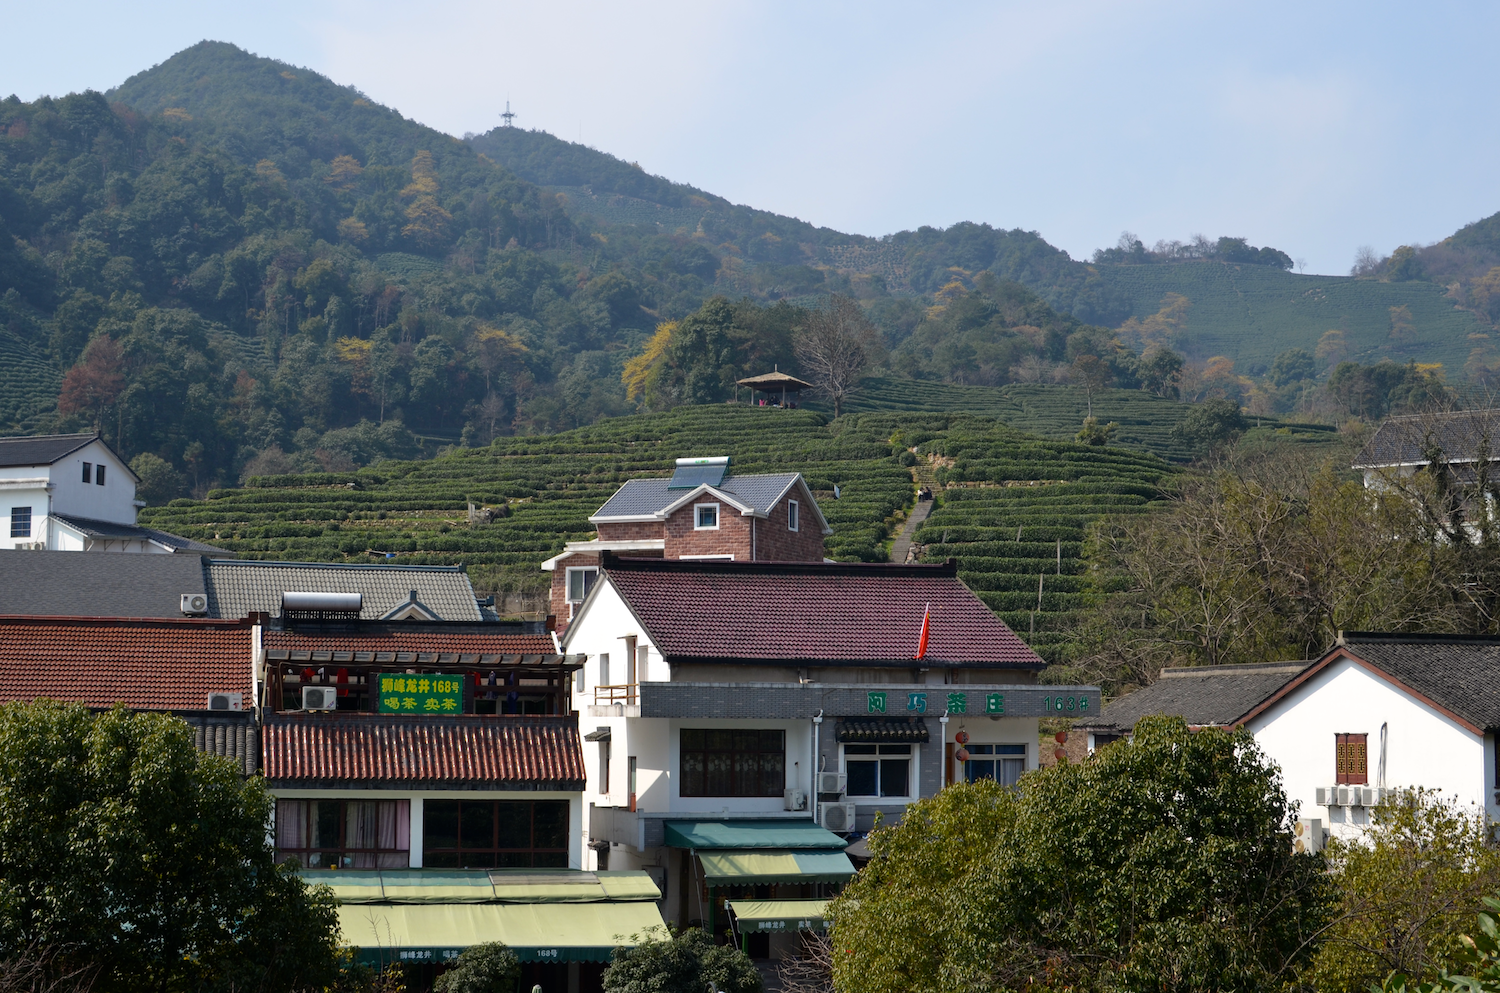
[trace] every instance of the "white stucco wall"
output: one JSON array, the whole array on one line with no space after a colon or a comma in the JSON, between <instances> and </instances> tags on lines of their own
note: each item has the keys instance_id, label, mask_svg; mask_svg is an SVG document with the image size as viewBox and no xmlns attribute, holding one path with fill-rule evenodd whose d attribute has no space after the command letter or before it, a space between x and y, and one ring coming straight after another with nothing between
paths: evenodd
<instances>
[{"instance_id":1,"label":"white stucco wall","mask_svg":"<svg viewBox=\"0 0 1500 993\"><path fill-rule=\"evenodd\" d=\"M1491 743L1442 712L1402 691L1399 687L1350 659L1339 659L1247 725L1269 757L1281 767L1289 800L1299 803L1301 816L1321 818L1336 835L1360 830L1366 822L1367 814L1361 809L1318 807L1314 790L1335 784L1335 735L1345 733L1367 734L1369 787L1380 786L1381 726L1386 727L1385 787L1428 787L1457 798L1461 804L1485 808L1493 819L1500 814L1493 801L1495 776Z\"/></svg>"},{"instance_id":2,"label":"white stucco wall","mask_svg":"<svg viewBox=\"0 0 1500 993\"><path fill-rule=\"evenodd\" d=\"M102 443L95 441L51 466L53 512L127 524L136 524L135 483L128 470ZM107 466L104 486L82 482L82 464L86 461L95 467L102 464Z\"/></svg>"},{"instance_id":3,"label":"white stucco wall","mask_svg":"<svg viewBox=\"0 0 1500 993\"><path fill-rule=\"evenodd\" d=\"M20 545L46 540L48 536L47 516L50 504L48 492L43 485L14 485L15 481L37 479L44 475L42 471L32 468L0 470L0 548L14 548ZM27 508L31 510L30 536L12 536L12 515L15 508ZM13 485L3 485L9 481Z\"/></svg>"}]
</instances>

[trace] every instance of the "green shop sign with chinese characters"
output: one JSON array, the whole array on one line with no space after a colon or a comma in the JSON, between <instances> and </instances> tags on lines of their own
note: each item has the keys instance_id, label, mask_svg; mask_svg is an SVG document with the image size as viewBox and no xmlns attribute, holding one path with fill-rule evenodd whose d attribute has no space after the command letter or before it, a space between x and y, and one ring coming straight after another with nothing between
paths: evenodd
<instances>
[{"instance_id":1,"label":"green shop sign with chinese characters","mask_svg":"<svg viewBox=\"0 0 1500 993\"><path fill-rule=\"evenodd\" d=\"M1007 692L979 691L904 692L905 712L910 715L941 714L960 715L979 714L996 717L1016 716L1014 709L1008 716L1006 702ZM1085 717L1091 713L1090 693L1086 692L1040 694L1033 691L1027 693L1027 711L1035 710L1035 696L1041 696L1041 709L1043 713ZM883 715L897 711L892 707L894 694L884 691L871 691L866 694L867 713ZM1019 695L1011 690L1011 697Z\"/></svg>"},{"instance_id":2,"label":"green shop sign with chinese characters","mask_svg":"<svg viewBox=\"0 0 1500 993\"><path fill-rule=\"evenodd\" d=\"M463 677L458 675L412 674L383 674L379 677L378 712L385 714L421 714L428 715L459 714L463 712Z\"/></svg>"}]
</instances>

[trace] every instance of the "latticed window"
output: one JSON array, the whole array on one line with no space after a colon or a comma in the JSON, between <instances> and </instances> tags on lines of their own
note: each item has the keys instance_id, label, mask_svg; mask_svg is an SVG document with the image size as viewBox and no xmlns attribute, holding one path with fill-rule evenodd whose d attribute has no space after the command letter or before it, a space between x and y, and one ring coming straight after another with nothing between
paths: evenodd
<instances>
[{"instance_id":1,"label":"latticed window","mask_svg":"<svg viewBox=\"0 0 1500 993\"><path fill-rule=\"evenodd\" d=\"M423 865L436 868L566 868L568 864L569 808L567 800L510 801L426 800L423 807Z\"/></svg>"},{"instance_id":2,"label":"latticed window","mask_svg":"<svg viewBox=\"0 0 1500 993\"><path fill-rule=\"evenodd\" d=\"M276 856L278 861L294 857L306 868L407 868L410 860L410 800L292 800L282 799L276 803Z\"/></svg>"},{"instance_id":3,"label":"latticed window","mask_svg":"<svg viewBox=\"0 0 1500 993\"><path fill-rule=\"evenodd\" d=\"M1336 734L1336 784L1364 785L1368 783L1367 734Z\"/></svg>"},{"instance_id":4,"label":"latticed window","mask_svg":"<svg viewBox=\"0 0 1500 993\"><path fill-rule=\"evenodd\" d=\"M682 729L681 733L681 795L685 797L759 796L781 796L785 788L785 752L784 731L775 730Z\"/></svg>"}]
</instances>

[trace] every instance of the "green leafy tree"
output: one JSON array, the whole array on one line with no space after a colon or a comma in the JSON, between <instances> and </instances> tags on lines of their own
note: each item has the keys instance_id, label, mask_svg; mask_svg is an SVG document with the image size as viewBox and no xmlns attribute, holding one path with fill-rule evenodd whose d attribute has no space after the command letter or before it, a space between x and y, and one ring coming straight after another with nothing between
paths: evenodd
<instances>
[{"instance_id":1,"label":"green leafy tree","mask_svg":"<svg viewBox=\"0 0 1500 993\"><path fill-rule=\"evenodd\" d=\"M1173 428L1172 433L1181 438L1200 452L1212 452L1233 443L1246 430L1247 425L1239 404L1229 399L1215 398L1196 405L1183 420Z\"/></svg>"},{"instance_id":2,"label":"green leafy tree","mask_svg":"<svg viewBox=\"0 0 1500 993\"><path fill-rule=\"evenodd\" d=\"M1158 717L1141 720L1131 741L1109 747L1084 764L1057 766L1026 776L1017 793L991 783L959 784L910 807L898 826L877 830L869 840L874 859L832 905L834 980L841 993L1036 990L1260 991L1279 988L1309 959L1314 939L1333 914L1334 896L1320 856L1293 854L1290 824L1294 816L1277 774L1246 731L1191 730L1179 719Z\"/></svg>"},{"instance_id":3,"label":"green leafy tree","mask_svg":"<svg viewBox=\"0 0 1500 993\"><path fill-rule=\"evenodd\" d=\"M1313 356L1303 348L1293 348L1278 354L1273 361L1269 374L1269 378L1273 386L1282 387L1313 378L1316 372Z\"/></svg>"},{"instance_id":4,"label":"green leafy tree","mask_svg":"<svg viewBox=\"0 0 1500 993\"><path fill-rule=\"evenodd\" d=\"M136 492L136 497L149 505L161 505L181 495L185 487L185 478L172 464L152 453L147 452L138 455L130 461L130 467L140 479Z\"/></svg>"},{"instance_id":5,"label":"green leafy tree","mask_svg":"<svg viewBox=\"0 0 1500 993\"><path fill-rule=\"evenodd\" d=\"M520 964L516 955L503 942L489 942L469 947L461 953L454 967L439 977L434 986L435 993L511 993L520 975Z\"/></svg>"},{"instance_id":6,"label":"green leafy tree","mask_svg":"<svg viewBox=\"0 0 1500 993\"><path fill-rule=\"evenodd\" d=\"M1160 396L1170 399L1177 399L1180 393L1180 382L1185 363L1183 356L1166 348L1158 348L1146 353L1142 358L1138 367L1142 388Z\"/></svg>"},{"instance_id":7,"label":"green leafy tree","mask_svg":"<svg viewBox=\"0 0 1500 993\"><path fill-rule=\"evenodd\" d=\"M1101 425L1093 415L1085 418L1075 439L1081 443L1093 446L1105 446L1109 444L1119 426L1117 422L1111 421Z\"/></svg>"},{"instance_id":8,"label":"green leafy tree","mask_svg":"<svg viewBox=\"0 0 1500 993\"><path fill-rule=\"evenodd\" d=\"M760 975L747 955L734 946L720 946L702 929L693 928L668 934L657 932L636 936L636 947L616 949L611 963L604 973L603 986L606 993L704 993L710 983L722 993L760 993L763 987Z\"/></svg>"},{"instance_id":9,"label":"green leafy tree","mask_svg":"<svg viewBox=\"0 0 1500 993\"><path fill-rule=\"evenodd\" d=\"M286 990L325 986L338 979L338 931L333 898L326 888L311 889L288 867L276 865L265 834L272 803L259 779L244 779L231 761L198 753L186 723L164 714L134 714L121 708L94 717L83 706L39 702L0 706L0 958L11 958L30 949L51 949L62 962L96 968L98 991Z\"/></svg>"},{"instance_id":10,"label":"green leafy tree","mask_svg":"<svg viewBox=\"0 0 1500 993\"><path fill-rule=\"evenodd\" d=\"M1478 933L1457 936L1461 947L1452 964L1453 968L1443 968L1435 979L1427 982L1417 982L1400 972L1389 975L1381 985L1370 987L1378 993L1500 993L1500 900L1486 896L1483 902L1488 910L1478 913Z\"/></svg>"},{"instance_id":11,"label":"green leafy tree","mask_svg":"<svg viewBox=\"0 0 1500 993\"><path fill-rule=\"evenodd\" d=\"M1306 977L1318 990L1330 993L1361 993L1393 973L1417 979L1436 979L1442 969L1459 968L1467 950L1473 950L1460 935L1463 923L1482 910L1486 896L1500 889L1500 852L1494 848L1482 811L1464 809L1430 791L1406 790L1394 802L1374 808L1373 826L1358 840L1331 839L1327 854L1331 875L1341 894L1341 915L1327 933Z\"/></svg>"}]
</instances>

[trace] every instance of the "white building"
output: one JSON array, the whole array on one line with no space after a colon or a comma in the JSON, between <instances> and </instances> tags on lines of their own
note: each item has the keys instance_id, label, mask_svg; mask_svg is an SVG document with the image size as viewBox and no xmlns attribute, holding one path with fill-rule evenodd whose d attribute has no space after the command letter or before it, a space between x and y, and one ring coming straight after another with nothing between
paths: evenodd
<instances>
[{"instance_id":1,"label":"white building","mask_svg":"<svg viewBox=\"0 0 1500 993\"><path fill-rule=\"evenodd\" d=\"M138 479L126 463L96 434L61 435L0 438L0 548L151 553L196 552L223 552L216 548L136 524L137 510L145 504L135 498Z\"/></svg>"},{"instance_id":2,"label":"white building","mask_svg":"<svg viewBox=\"0 0 1500 993\"><path fill-rule=\"evenodd\" d=\"M1372 809L1401 788L1425 787L1500 821L1500 780L1497 776L1497 731L1500 727L1500 638L1439 635L1347 634L1320 660L1167 670L1156 683L1111 702L1086 728L1093 748L1131 733L1138 719L1151 713L1181 716L1192 726L1246 727L1282 772L1286 793L1304 818L1317 819L1324 830L1341 835L1356 834L1371 822Z\"/></svg>"}]
</instances>

